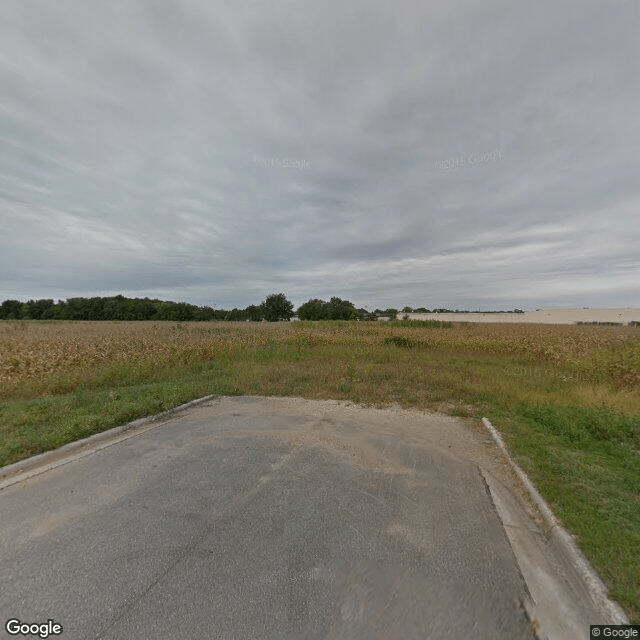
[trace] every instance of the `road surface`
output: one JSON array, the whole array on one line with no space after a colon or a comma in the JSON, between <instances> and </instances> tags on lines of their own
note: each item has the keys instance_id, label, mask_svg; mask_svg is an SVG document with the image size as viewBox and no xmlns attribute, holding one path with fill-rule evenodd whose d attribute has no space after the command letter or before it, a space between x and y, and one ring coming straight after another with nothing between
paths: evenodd
<instances>
[{"instance_id":1,"label":"road surface","mask_svg":"<svg viewBox=\"0 0 640 640\"><path fill-rule=\"evenodd\" d=\"M56 458L48 466L9 476L0 485L0 607L3 637L12 637L3 626L7 620L62 625L62 639L310 639L330 638L355 640L449 638L483 640L533 640L532 600L481 468L492 468L494 485L507 468L486 435L469 427L470 422L438 414L366 409L342 403L244 397L217 398L138 429L124 432Z\"/></svg>"}]
</instances>

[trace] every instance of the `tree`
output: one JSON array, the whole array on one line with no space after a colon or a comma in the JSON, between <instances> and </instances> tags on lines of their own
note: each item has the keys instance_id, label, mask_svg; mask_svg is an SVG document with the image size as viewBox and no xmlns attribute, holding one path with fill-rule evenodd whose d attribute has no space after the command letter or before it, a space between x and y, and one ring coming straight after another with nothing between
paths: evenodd
<instances>
[{"instance_id":1,"label":"tree","mask_svg":"<svg viewBox=\"0 0 640 640\"><path fill-rule=\"evenodd\" d=\"M368 321L371 320L375 320L375 315L364 308L358 308L357 310L356 308L357 315L357 319L362 320Z\"/></svg>"},{"instance_id":2,"label":"tree","mask_svg":"<svg viewBox=\"0 0 640 640\"><path fill-rule=\"evenodd\" d=\"M5 300L0 307L0 318L5 319L18 319L22 317L22 303L17 300Z\"/></svg>"},{"instance_id":3,"label":"tree","mask_svg":"<svg viewBox=\"0 0 640 640\"><path fill-rule=\"evenodd\" d=\"M226 319L230 321L243 321L251 319L250 317L250 313L248 309L243 309L233 308L227 315Z\"/></svg>"},{"instance_id":4,"label":"tree","mask_svg":"<svg viewBox=\"0 0 640 640\"><path fill-rule=\"evenodd\" d=\"M352 303L346 300L343 300L337 297L332 297L329 304L329 316L331 319L350 320L357 318L357 311Z\"/></svg>"},{"instance_id":5,"label":"tree","mask_svg":"<svg viewBox=\"0 0 640 640\"><path fill-rule=\"evenodd\" d=\"M326 302L320 299L311 299L299 307L297 314L301 320L352 320L358 318L358 311L350 301L344 300L337 297L332 297L330 301Z\"/></svg>"},{"instance_id":6,"label":"tree","mask_svg":"<svg viewBox=\"0 0 640 640\"><path fill-rule=\"evenodd\" d=\"M328 314L327 303L320 299L311 299L299 307L297 314L300 320L308 320L315 321L329 318Z\"/></svg>"},{"instance_id":7,"label":"tree","mask_svg":"<svg viewBox=\"0 0 640 640\"><path fill-rule=\"evenodd\" d=\"M203 307L198 307L194 313L194 319L201 321L209 321L215 319L215 313L213 308L208 306L201 306Z\"/></svg>"},{"instance_id":8,"label":"tree","mask_svg":"<svg viewBox=\"0 0 640 640\"><path fill-rule=\"evenodd\" d=\"M261 307L253 304L248 306L245 310L246 316L250 321L261 321L263 318L263 311Z\"/></svg>"},{"instance_id":9,"label":"tree","mask_svg":"<svg viewBox=\"0 0 640 640\"><path fill-rule=\"evenodd\" d=\"M270 322L282 320L289 320L293 315L293 305L286 297L284 293L277 294L271 294L265 299L261 305L264 318Z\"/></svg>"}]
</instances>

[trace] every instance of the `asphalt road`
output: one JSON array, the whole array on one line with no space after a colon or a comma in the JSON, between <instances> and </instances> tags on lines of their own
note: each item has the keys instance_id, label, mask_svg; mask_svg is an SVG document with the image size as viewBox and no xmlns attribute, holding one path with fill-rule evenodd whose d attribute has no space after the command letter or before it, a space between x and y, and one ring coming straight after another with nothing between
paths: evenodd
<instances>
[{"instance_id":1,"label":"asphalt road","mask_svg":"<svg viewBox=\"0 0 640 640\"><path fill-rule=\"evenodd\" d=\"M26 477L18 476L0 490L0 637L12 637L3 626L10 617L25 623L43 623L50 619L63 626L62 639L296 639L317 638L406 640L432 638L511 640L535 638L524 607L528 592L479 465L453 454L446 437L456 439L453 418L424 417L424 429L433 435L423 441L416 430L401 433L364 410L346 412L330 408L320 413L302 401L231 398L214 400L147 429L123 435L58 460L53 468Z\"/></svg>"}]
</instances>

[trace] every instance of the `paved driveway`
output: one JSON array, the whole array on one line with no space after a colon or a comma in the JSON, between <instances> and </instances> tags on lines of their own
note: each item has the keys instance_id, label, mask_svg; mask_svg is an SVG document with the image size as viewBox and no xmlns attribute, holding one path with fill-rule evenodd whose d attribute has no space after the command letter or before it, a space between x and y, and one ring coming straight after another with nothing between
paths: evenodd
<instances>
[{"instance_id":1,"label":"paved driveway","mask_svg":"<svg viewBox=\"0 0 640 640\"><path fill-rule=\"evenodd\" d=\"M527 590L479 465L459 455L470 445L468 427L459 419L434 414L369 410L333 402L254 398L217 398L143 429L128 431L56 460L51 468L9 478L0 492L0 609L5 637L4 622L12 617L26 624L53 621L63 626L62 639L300 639L310 638L378 639L471 638L475 640L528 639L534 638L526 612Z\"/></svg>"}]
</instances>

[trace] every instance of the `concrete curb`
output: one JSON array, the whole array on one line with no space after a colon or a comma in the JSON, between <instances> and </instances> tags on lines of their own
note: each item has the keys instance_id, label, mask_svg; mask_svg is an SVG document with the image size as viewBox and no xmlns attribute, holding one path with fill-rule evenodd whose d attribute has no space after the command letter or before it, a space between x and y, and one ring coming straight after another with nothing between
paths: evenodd
<instances>
[{"instance_id":1,"label":"concrete curb","mask_svg":"<svg viewBox=\"0 0 640 640\"><path fill-rule=\"evenodd\" d=\"M499 433L487 418L483 417L482 421L496 443L508 460L511 466L520 479L539 510L558 546L567 561L574 569L582 581L594 605L602 615L604 624L630 624L627 616L618 604L608 599L608 592L606 587L586 558L576 545L571 535L563 528L550 507L535 487L526 474L514 461L508 451Z\"/></svg>"},{"instance_id":2,"label":"concrete curb","mask_svg":"<svg viewBox=\"0 0 640 640\"><path fill-rule=\"evenodd\" d=\"M32 456L9 465L0 468L0 490L17 482L64 464L77 457L84 450L87 454L106 447L161 425L178 413L189 409L218 397L213 395L209 395L188 402L157 414L135 420L124 425L118 426L66 444L56 449Z\"/></svg>"}]
</instances>

